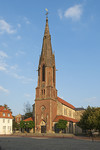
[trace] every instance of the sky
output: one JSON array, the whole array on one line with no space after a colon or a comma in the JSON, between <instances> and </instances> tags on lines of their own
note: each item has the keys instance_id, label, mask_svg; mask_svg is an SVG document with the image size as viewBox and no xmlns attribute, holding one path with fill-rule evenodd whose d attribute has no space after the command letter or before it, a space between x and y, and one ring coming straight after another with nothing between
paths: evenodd
<instances>
[{"instance_id":1,"label":"sky","mask_svg":"<svg viewBox=\"0 0 100 150\"><path fill-rule=\"evenodd\" d=\"M35 98L35 89L37 85L38 74L36 70L38 69L39 57L41 53L43 39L46 20L46 13L45 8L47 8L49 13L48 16L50 34L51 34L52 49L55 54L56 68L58 70L56 73L56 87L58 91L58 96L62 98L76 107L82 107L86 108L88 105L96 107L100 107L100 0L35 0L0 0L0 105L7 104L11 109L14 115L20 114L24 114L24 108L25 104L30 103L30 105L33 105Z\"/></svg>"}]
</instances>

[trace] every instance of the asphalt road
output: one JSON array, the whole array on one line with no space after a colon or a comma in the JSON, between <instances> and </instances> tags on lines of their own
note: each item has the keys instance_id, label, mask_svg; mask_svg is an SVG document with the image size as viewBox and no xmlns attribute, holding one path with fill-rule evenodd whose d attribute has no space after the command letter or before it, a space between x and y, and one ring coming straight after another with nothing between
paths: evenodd
<instances>
[{"instance_id":1,"label":"asphalt road","mask_svg":"<svg viewBox=\"0 0 100 150\"><path fill-rule=\"evenodd\" d=\"M0 150L100 150L100 141L92 141L94 142L87 140L81 140L66 138L42 138L36 137L38 138L34 137L36 138L28 137L29 138L25 137L0 137Z\"/></svg>"}]
</instances>

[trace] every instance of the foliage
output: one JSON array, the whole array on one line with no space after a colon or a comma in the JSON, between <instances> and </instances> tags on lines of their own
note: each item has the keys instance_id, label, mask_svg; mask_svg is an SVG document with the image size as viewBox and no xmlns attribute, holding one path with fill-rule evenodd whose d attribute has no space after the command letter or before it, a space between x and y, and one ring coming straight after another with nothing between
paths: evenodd
<instances>
[{"instance_id":1,"label":"foliage","mask_svg":"<svg viewBox=\"0 0 100 150\"><path fill-rule=\"evenodd\" d=\"M20 128L27 129L25 128L31 129L35 127L35 125L34 121L28 121L24 122L26 121L21 121L20 124Z\"/></svg>"},{"instance_id":2,"label":"foliage","mask_svg":"<svg viewBox=\"0 0 100 150\"><path fill-rule=\"evenodd\" d=\"M24 103L24 113L25 111L24 119L26 119L30 117L33 117L33 114L32 107L28 101L25 105Z\"/></svg>"},{"instance_id":3,"label":"foliage","mask_svg":"<svg viewBox=\"0 0 100 150\"><path fill-rule=\"evenodd\" d=\"M66 129L67 121L65 120L60 119L58 122L57 124L56 122L56 128L60 129L61 130Z\"/></svg>"},{"instance_id":4,"label":"foliage","mask_svg":"<svg viewBox=\"0 0 100 150\"><path fill-rule=\"evenodd\" d=\"M25 124L26 128L31 129L35 127L35 125L34 121L29 121L25 122Z\"/></svg>"},{"instance_id":5,"label":"foliage","mask_svg":"<svg viewBox=\"0 0 100 150\"><path fill-rule=\"evenodd\" d=\"M18 131L19 127L19 124L17 122L16 123L14 119L13 122L13 130L17 129Z\"/></svg>"},{"instance_id":6,"label":"foliage","mask_svg":"<svg viewBox=\"0 0 100 150\"><path fill-rule=\"evenodd\" d=\"M27 113L25 113L24 118L25 119L32 117L33 117L33 113L31 112Z\"/></svg>"},{"instance_id":7,"label":"foliage","mask_svg":"<svg viewBox=\"0 0 100 150\"><path fill-rule=\"evenodd\" d=\"M4 103L4 107L9 110L11 111L11 110L6 103L5 105Z\"/></svg>"},{"instance_id":8,"label":"foliage","mask_svg":"<svg viewBox=\"0 0 100 150\"><path fill-rule=\"evenodd\" d=\"M26 122L22 120L21 122L20 120L20 128L26 129L24 128L26 128L25 123Z\"/></svg>"},{"instance_id":9,"label":"foliage","mask_svg":"<svg viewBox=\"0 0 100 150\"><path fill-rule=\"evenodd\" d=\"M81 117L80 121L76 124L84 130L91 130L95 129L100 131L100 108L97 108L88 106L88 107L85 111Z\"/></svg>"}]
</instances>

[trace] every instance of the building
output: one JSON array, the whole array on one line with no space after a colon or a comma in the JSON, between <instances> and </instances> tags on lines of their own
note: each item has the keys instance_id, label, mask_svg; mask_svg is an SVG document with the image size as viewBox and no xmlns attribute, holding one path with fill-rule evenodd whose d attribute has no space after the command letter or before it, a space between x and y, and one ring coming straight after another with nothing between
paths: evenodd
<instances>
[{"instance_id":1,"label":"building","mask_svg":"<svg viewBox=\"0 0 100 150\"><path fill-rule=\"evenodd\" d=\"M0 106L0 134L12 134L12 123L13 121L12 112L8 109L3 106Z\"/></svg>"},{"instance_id":2,"label":"building","mask_svg":"<svg viewBox=\"0 0 100 150\"><path fill-rule=\"evenodd\" d=\"M46 23L44 35L43 40L43 42L41 54L39 61L38 70L38 84L36 88L36 93L35 104L33 105L33 109L35 120L35 132L42 133L46 133L44 132L51 133L55 131L55 123L59 121L59 119L67 120L68 122L66 130L66 132L71 133L75 133L77 126L76 127L76 122L78 122L78 119L76 117L76 112L75 107L57 96L56 81L56 73L55 56L53 52L52 51L51 38L49 30L48 21L48 17L46 17Z\"/></svg>"},{"instance_id":3,"label":"building","mask_svg":"<svg viewBox=\"0 0 100 150\"><path fill-rule=\"evenodd\" d=\"M35 120L31 117L28 118L22 121L26 122L26 123L31 121L32 122ZM33 133L34 132L34 128L31 129L27 128L24 130L29 133Z\"/></svg>"},{"instance_id":4,"label":"building","mask_svg":"<svg viewBox=\"0 0 100 150\"><path fill-rule=\"evenodd\" d=\"M22 121L24 119L24 115L19 114L14 117L15 119L15 123L16 121L19 125L20 121Z\"/></svg>"}]
</instances>

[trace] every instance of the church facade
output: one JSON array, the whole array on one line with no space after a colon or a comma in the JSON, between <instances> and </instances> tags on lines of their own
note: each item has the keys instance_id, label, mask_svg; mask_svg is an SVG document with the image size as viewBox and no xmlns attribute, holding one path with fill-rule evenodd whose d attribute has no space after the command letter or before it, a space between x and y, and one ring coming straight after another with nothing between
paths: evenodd
<instances>
[{"instance_id":1,"label":"church facade","mask_svg":"<svg viewBox=\"0 0 100 150\"><path fill-rule=\"evenodd\" d=\"M78 129L78 126L77 128L76 124L79 120L79 115L81 115L81 110L80 113L76 113L77 109L76 111L75 107L64 100L57 96L56 81L56 73L55 56L52 51L51 38L51 36L49 30L48 21L48 17L46 17L46 23L44 35L43 40L43 42L41 54L39 61L38 70L38 84L36 88L36 92L35 103L33 106L33 115L35 119L35 132L40 133L50 133L55 132L55 122L56 124L59 120L60 119L67 120L68 122L66 129L66 132L70 133L81 132L81 129ZM79 114L78 116L75 114Z\"/></svg>"}]
</instances>

